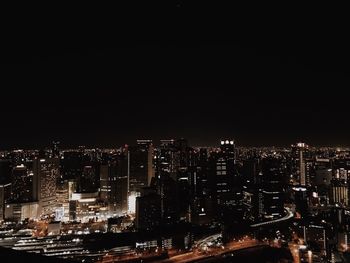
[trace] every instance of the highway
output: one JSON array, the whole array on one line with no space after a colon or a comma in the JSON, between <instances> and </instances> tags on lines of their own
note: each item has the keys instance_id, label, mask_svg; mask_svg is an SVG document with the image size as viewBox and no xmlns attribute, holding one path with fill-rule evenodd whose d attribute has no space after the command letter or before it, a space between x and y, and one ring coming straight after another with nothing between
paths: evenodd
<instances>
[{"instance_id":1,"label":"highway","mask_svg":"<svg viewBox=\"0 0 350 263\"><path fill-rule=\"evenodd\" d=\"M199 249L194 249L193 251L178 255L171 257L167 259L160 260L154 262L161 263L187 263L202 260L216 256L217 256L237 250L253 247L259 246L263 244L263 243L257 241L257 240L249 238L245 238L244 240L231 242L225 245L225 247L215 248L210 248L205 252L204 252Z\"/></svg>"},{"instance_id":2,"label":"highway","mask_svg":"<svg viewBox=\"0 0 350 263\"><path fill-rule=\"evenodd\" d=\"M229 243L224 246L215 247L215 244L218 239L222 237L222 233L217 233L196 241L192 251L180 254L173 255L166 259L162 259L156 260L156 258L154 262L161 263L186 263L201 260L207 259L207 258L219 256L232 251L264 245L267 244L258 241L247 236L241 240L235 241ZM285 208L286 215L280 218L274 220L253 224L250 226L254 228L257 227L264 226L281 222L288 220L294 217L294 213L292 212L290 208ZM105 263L110 262L114 262L122 258L125 260L126 258L114 255L110 253L109 257L106 257L101 261ZM134 259L139 257L134 254L127 257L129 259ZM297 256L293 252L294 259L298 260Z\"/></svg>"},{"instance_id":3,"label":"highway","mask_svg":"<svg viewBox=\"0 0 350 263\"><path fill-rule=\"evenodd\" d=\"M222 238L222 233L216 233L218 234L214 234L199 240L195 242L195 247L201 247L210 245L210 243L212 243L218 239L218 238Z\"/></svg>"},{"instance_id":4,"label":"highway","mask_svg":"<svg viewBox=\"0 0 350 263\"><path fill-rule=\"evenodd\" d=\"M231 252L232 251L248 248L259 246L264 244L248 237L241 240L232 242L225 245L225 247L210 247L204 252L197 242L197 247L192 250L185 253L175 255L165 259L158 259L154 258L151 262L164 263L186 263L209 258ZM109 253L109 255L104 257L100 262L107 263L111 263L121 261L134 260L139 258L140 260L143 259L134 254L131 254L128 256L113 255L113 253ZM200 240L200 244L204 244L206 242L210 242L220 237L220 234L215 234L204 239ZM153 255L148 255L151 257Z\"/></svg>"},{"instance_id":5,"label":"highway","mask_svg":"<svg viewBox=\"0 0 350 263\"><path fill-rule=\"evenodd\" d=\"M263 226L277 223L285 221L290 219L294 217L294 213L292 212L290 208L285 208L286 214L285 216L274 220L252 224L251 227L254 227L252 228Z\"/></svg>"}]
</instances>

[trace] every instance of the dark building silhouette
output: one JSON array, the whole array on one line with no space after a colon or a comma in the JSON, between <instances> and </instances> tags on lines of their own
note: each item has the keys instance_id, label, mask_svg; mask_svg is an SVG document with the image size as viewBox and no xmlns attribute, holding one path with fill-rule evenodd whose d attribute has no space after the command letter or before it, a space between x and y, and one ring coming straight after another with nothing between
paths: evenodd
<instances>
[{"instance_id":1,"label":"dark building silhouette","mask_svg":"<svg viewBox=\"0 0 350 263\"><path fill-rule=\"evenodd\" d=\"M157 194L155 189L149 189L144 189L145 192L140 196L136 198L136 213L135 224L137 229L142 230L153 230L160 226L161 222L161 198L159 194Z\"/></svg>"},{"instance_id":2,"label":"dark building silhouette","mask_svg":"<svg viewBox=\"0 0 350 263\"><path fill-rule=\"evenodd\" d=\"M278 158L268 157L261 160L262 183L262 187L261 191L262 195L262 213L265 218L277 218L281 217L284 213L285 189L284 181L285 173L283 167L283 160Z\"/></svg>"},{"instance_id":3,"label":"dark building silhouette","mask_svg":"<svg viewBox=\"0 0 350 263\"><path fill-rule=\"evenodd\" d=\"M153 145L151 140L137 140L137 146L128 146L129 160L129 192L140 192L141 188L149 186L152 178L154 176L153 171Z\"/></svg>"}]
</instances>

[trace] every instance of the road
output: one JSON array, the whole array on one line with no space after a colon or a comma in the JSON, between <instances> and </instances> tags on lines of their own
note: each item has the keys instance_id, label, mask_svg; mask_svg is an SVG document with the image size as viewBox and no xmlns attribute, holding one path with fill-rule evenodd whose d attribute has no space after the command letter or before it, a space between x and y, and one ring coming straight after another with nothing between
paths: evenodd
<instances>
[{"instance_id":1,"label":"road","mask_svg":"<svg viewBox=\"0 0 350 263\"><path fill-rule=\"evenodd\" d=\"M156 261L154 262L161 263L186 263L204 259L209 258L215 256L219 256L226 253L237 250L261 245L263 243L261 243L254 239L246 238L246 239L229 243L223 248L209 248L207 252L202 252L202 251L198 249L194 249L193 251L186 253L174 256L170 258L162 260Z\"/></svg>"},{"instance_id":2,"label":"road","mask_svg":"<svg viewBox=\"0 0 350 263\"><path fill-rule=\"evenodd\" d=\"M251 225L252 228L257 227L273 224L284 221L288 220L294 217L294 213L290 210L292 209L286 207L285 209L286 211L286 215L280 218L274 220L258 223Z\"/></svg>"},{"instance_id":3,"label":"road","mask_svg":"<svg viewBox=\"0 0 350 263\"><path fill-rule=\"evenodd\" d=\"M258 242L257 240L247 237L239 241L230 242L224 246L226 247L209 247L207 251L204 252L200 247L195 248L191 251L185 253L174 255L169 258L165 259L158 259L154 258L151 262L164 263L186 263L221 255L230 252L237 250L259 246L265 243ZM128 256L119 256L109 253L109 255L104 257L101 262L106 263L111 263L116 262L122 260L124 261L138 258L138 256L132 253ZM199 241L202 245L204 241L205 242L210 242L213 240L218 238L220 236L214 235Z\"/></svg>"},{"instance_id":4,"label":"road","mask_svg":"<svg viewBox=\"0 0 350 263\"><path fill-rule=\"evenodd\" d=\"M218 238L222 238L222 233L216 233L218 234L214 234L210 236L209 236L197 241L196 243L195 241L195 247L201 248L200 247L211 245L209 244L212 243L218 239Z\"/></svg>"}]
</instances>

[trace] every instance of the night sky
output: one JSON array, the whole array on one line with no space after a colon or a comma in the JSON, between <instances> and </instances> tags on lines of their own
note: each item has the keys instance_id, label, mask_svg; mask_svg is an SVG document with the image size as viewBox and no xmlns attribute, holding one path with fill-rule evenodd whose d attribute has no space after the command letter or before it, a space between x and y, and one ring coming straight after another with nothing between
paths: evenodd
<instances>
[{"instance_id":1,"label":"night sky","mask_svg":"<svg viewBox=\"0 0 350 263\"><path fill-rule=\"evenodd\" d=\"M1 97L0 149L19 147L37 148L49 145L52 140L60 140L64 147L81 145L96 146L119 146L125 143L132 143L139 138L151 138L155 140L173 137L187 137L192 145L217 145L220 138L228 137L236 139L236 144L242 146L289 145L300 140L312 145L350 145L349 98L344 89L349 88L349 43L345 41L346 34L326 23L327 27L315 22L295 28L281 26L270 28L268 24L255 23L249 26L235 25L228 29L221 28L220 35L206 33L193 36L192 31L197 33L201 31L186 27L186 31L180 31L185 27L166 29L170 33L164 39L159 35L142 35L138 38L125 34L116 41L109 37L100 37L106 33L120 36L118 29L106 28L102 33L98 30L84 30L83 37L76 35L74 28L67 32L54 27L47 37L40 29L33 33L28 26L21 27L21 31L9 34L1 51Z\"/></svg>"}]
</instances>

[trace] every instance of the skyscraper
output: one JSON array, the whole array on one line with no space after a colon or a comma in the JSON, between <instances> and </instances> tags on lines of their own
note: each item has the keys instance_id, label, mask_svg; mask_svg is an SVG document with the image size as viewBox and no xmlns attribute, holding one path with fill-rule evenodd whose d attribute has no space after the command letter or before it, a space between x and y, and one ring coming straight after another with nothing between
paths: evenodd
<instances>
[{"instance_id":1,"label":"skyscraper","mask_svg":"<svg viewBox=\"0 0 350 263\"><path fill-rule=\"evenodd\" d=\"M129 175L129 192L140 192L142 187L150 186L149 185L154 174L153 171L153 145L151 140L137 140L137 146L131 146L128 148L130 161L129 166L130 170Z\"/></svg>"},{"instance_id":2,"label":"skyscraper","mask_svg":"<svg viewBox=\"0 0 350 263\"><path fill-rule=\"evenodd\" d=\"M13 168L12 175L11 198L11 203L19 203L36 201L37 199L37 193L35 192L37 188L34 184L33 170L27 168L27 165L20 164L22 165L17 165Z\"/></svg>"},{"instance_id":3,"label":"skyscraper","mask_svg":"<svg viewBox=\"0 0 350 263\"><path fill-rule=\"evenodd\" d=\"M127 212L128 206L127 197L128 199L128 161L126 156L124 156L124 153L121 153L116 156L114 160L110 160L101 164L100 169L100 197L104 202L108 203L109 212L113 215L119 215Z\"/></svg>"},{"instance_id":4,"label":"skyscraper","mask_svg":"<svg viewBox=\"0 0 350 263\"><path fill-rule=\"evenodd\" d=\"M5 206L6 204L9 200L11 192L11 184L9 183L7 184L0 184L0 222L4 220L5 218Z\"/></svg>"},{"instance_id":5,"label":"skyscraper","mask_svg":"<svg viewBox=\"0 0 350 263\"><path fill-rule=\"evenodd\" d=\"M153 230L161 225L161 197L154 191L150 191L136 198L136 213L135 224L137 229L144 230Z\"/></svg>"},{"instance_id":6,"label":"skyscraper","mask_svg":"<svg viewBox=\"0 0 350 263\"><path fill-rule=\"evenodd\" d=\"M72 179L75 180L79 177L82 172L82 168L83 156L82 152L76 151L65 151L63 155L63 159L61 160L62 166L62 173L63 179L68 180Z\"/></svg>"},{"instance_id":7,"label":"skyscraper","mask_svg":"<svg viewBox=\"0 0 350 263\"><path fill-rule=\"evenodd\" d=\"M33 193L35 198L39 203L39 209L42 214L46 214L52 212L55 207L56 203L56 184L59 177L59 162L58 158L46 159L37 158L33 160L33 180L34 186Z\"/></svg>"},{"instance_id":8,"label":"skyscraper","mask_svg":"<svg viewBox=\"0 0 350 263\"><path fill-rule=\"evenodd\" d=\"M306 172L305 155L308 149L308 145L304 143L300 142L295 145L292 145L293 159L295 167L295 171L297 175L299 185L304 187L305 186L309 184L309 179L310 179L307 173Z\"/></svg>"},{"instance_id":9,"label":"skyscraper","mask_svg":"<svg viewBox=\"0 0 350 263\"><path fill-rule=\"evenodd\" d=\"M77 186L77 192L80 193L90 193L97 192L98 188L97 181L96 177L97 177L96 173L97 173L95 165L91 164L88 164L83 166L82 172L79 177L78 175Z\"/></svg>"},{"instance_id":10,"label":"skyscraper","mask_svg":"<svg viewBox=\"0 0 350 263\"><path fill-rule=\"evenodd\" d=\"M262 215L266 218L277 218L281 217L284 213L284 202L285 198L284 194L285 188L283 182L285 175L283 161L282 159L272 157L268 157L261 160L262 182L262 187L261 191L262 195Z\"/></svg>"},{"instance_id":11,"label":"skyscraper","mask_svg":"<svg viewBox=\"0 0 350 263\"><path fill-rule=\"evenodd\" d=\"M222 140L221 142L220 151L217 153L213 153L211 157L211 168L214 187L215 188L213 192L216 198L217 203L219 206L223 206L236 205L239 198L240 192L241 190L237 180L237 175L235 172L235 148L233 140Z\"/></svg>"}]
</instances>

